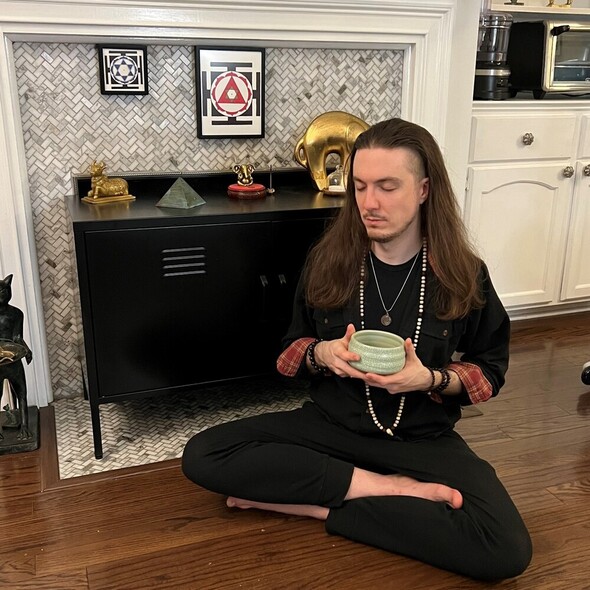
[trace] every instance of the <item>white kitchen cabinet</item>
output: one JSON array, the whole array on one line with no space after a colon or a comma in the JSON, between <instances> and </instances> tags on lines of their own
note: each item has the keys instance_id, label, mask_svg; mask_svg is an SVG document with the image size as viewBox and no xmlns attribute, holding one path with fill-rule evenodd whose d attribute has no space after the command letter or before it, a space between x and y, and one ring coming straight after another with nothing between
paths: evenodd
<instances>
[{"instance_id":1,"label":"white kitchen cabinet","mask_svg":"<svg viewBox=\"0 0 590 590\"><path fill-rule=\"evenodd\" d=\"M536 315L578 308L587 310L590 306L590 236L588 230L590 226L590 115L583 114L589 107L583 101L571 102L510 101L474 104L465 208L465 218L475 245L488 265L496 288L506 307L517 315Z\"/></svg>"},{"instance_id":2,"label":"white kitchen cabinet","mask_svg":"<svg viewBox=\"0 0 590 590\"><path fill-rule=\"evenodd\" d=\"M562 295L562 300L576 300L580 298L590 298L590 115L583 114L580 118L580 138L575 176L576 180L572 204L570 229L568 239Z\"/></svg>"}]
</instances>

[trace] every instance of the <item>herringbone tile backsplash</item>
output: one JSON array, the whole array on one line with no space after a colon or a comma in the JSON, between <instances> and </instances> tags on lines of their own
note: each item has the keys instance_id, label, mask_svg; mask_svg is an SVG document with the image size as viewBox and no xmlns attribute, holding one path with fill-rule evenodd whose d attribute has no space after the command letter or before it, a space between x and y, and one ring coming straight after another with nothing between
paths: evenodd
<instances>
[{"instance_id":1,"label":"herringbone tile backsplash","mask_svg":"<svg viewBox=\"0 0 590 590\"><path fill-rule=\"evenodd\" d=\"M91 160L102 159L108 164L107 175L118 175L138 171L161 172L226 170L236 162L249 161L257 168L297 166L292 155L295 144L313 118L324 111L343 110L355 114L370 123L400 115L401 100L403 52L390 50L347 50L280 48L266 48L266 136L262 139L198 140L196 130L195 48L187 46L148 46L149 96L105 96L100 94L97 48L90 44L59 44L20 42L13 45L18 86L48 344L54 399L79 396L82 392L82 331L72 238L63 198L73 193L72 174L86 173Z\"/></svg>"},{"instance_id":2,"label":"herringbone tile backsplash","mask_svg":"<svg viewBox=\"0 0 590 590\"><path fill-rule=\"evenodd\" d=\"M104 455L99 461L94 457L93 434L88 401L80 398L63 398L54 403L57 449L60 479L64 479L159 462L181 457L186 442L195 434L213 426L230 421L266 413L292 410L301 406L309 397L309 385L292 380L256 379L250 381L215 385L197 390L125 401L101 406L102 439Z\"/></svg>"}]
</instances>

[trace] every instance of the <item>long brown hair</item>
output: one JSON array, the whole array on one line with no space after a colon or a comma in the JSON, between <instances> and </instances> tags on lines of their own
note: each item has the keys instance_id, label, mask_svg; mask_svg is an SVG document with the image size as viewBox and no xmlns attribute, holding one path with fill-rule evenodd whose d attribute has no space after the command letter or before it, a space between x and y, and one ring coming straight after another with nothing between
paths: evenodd
<instances>
[{"instance_id":1,"label":"long brown hair","mask_svg":"<svg viewBox=\"0 0 590 590\"><path fill-rule=\"evenodd\" d=\"M306 298L310 306L322 308L339 308L351 301L358 291L360 269L371 243L356 203L354 185L352 177L356 152L361 149L404 147L416 155L422 165L424 176L429 178L429 196L421 206L421 231L428 241L429 263L438 280L433 293L433 300L438 318L449 319L464 317L473 308L481 307L484 303L477 279L482 263L469 241L458 203L453 192L441 151L434 137L423 127L398 118L394 118L376 124L358 136L350 156L345 201L334 220L311 251L304 269L304 277L306 284Z\"/></svg>"}]
</instances>

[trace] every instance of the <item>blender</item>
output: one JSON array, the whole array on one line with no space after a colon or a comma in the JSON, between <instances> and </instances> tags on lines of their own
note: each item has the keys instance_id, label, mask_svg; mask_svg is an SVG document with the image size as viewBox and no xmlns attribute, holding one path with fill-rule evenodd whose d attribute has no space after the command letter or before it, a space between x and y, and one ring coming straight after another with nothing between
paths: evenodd
<instances>
[{"instance_id":1,"label":"blender","mask_svg":"<svg viewBox=\"0 0 590 590\"><path fill-rule=\"evenodd\" d=\"M478 45L475 74L474 99L495 100L502 100L512 97L509 87L510 69L507 63L507 54L510 31L513 20L512 16L508 13L483 10L480 15Z\"/></svg>"}]
</instances>

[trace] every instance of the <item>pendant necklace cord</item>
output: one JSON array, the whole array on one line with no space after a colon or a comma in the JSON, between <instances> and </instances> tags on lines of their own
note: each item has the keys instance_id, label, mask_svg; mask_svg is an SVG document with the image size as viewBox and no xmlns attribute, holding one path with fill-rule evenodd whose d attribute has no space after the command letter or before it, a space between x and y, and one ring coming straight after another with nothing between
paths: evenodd
<instances>
[{"instance_id":1,"label":"pendant necklace cord","mask_svg":"<svg viewBox=\"0 0 590 590\"><path fill-rule=\"evenodd\" d=\"M426 238L423 238L421 253L422 253L422 264L420 280L420 290L418 304L418 313L413 342L414 351L418 345L421 329L424 310L426 286L427 260L428 258ZM406 394L401 394L399 398L399 406L395 417L391 426L387 427L380 422L376 414L372 401L370 387L366 382L365 384L365 392L367 403L367 408L374 424L381 431L392 437L400 422L403 412L406 398ZM365 267L366 253L361 264L359 291L359 309L361 325L361 330L365 329L364 297L365 295Z\"/></svg>"},{"instance_id":2,"label":"pendant necklace cord","mask_svg":"<svg viewBox=\"0 0 590 590\"><path fill-rule=\"evenodd\" d=\"M391 323L391 318L389 313L393 308L399 299L403 291L416 264L418 258L422 250L419 250L415 257L411 267L402 285L398 294L389 309L386 308L376 273L373 260L373 255L372 251L369 251L369 257L378 293L382 305L385 313L381 318L381 324L388 327Z\"/></svg>"}]
</instances>

